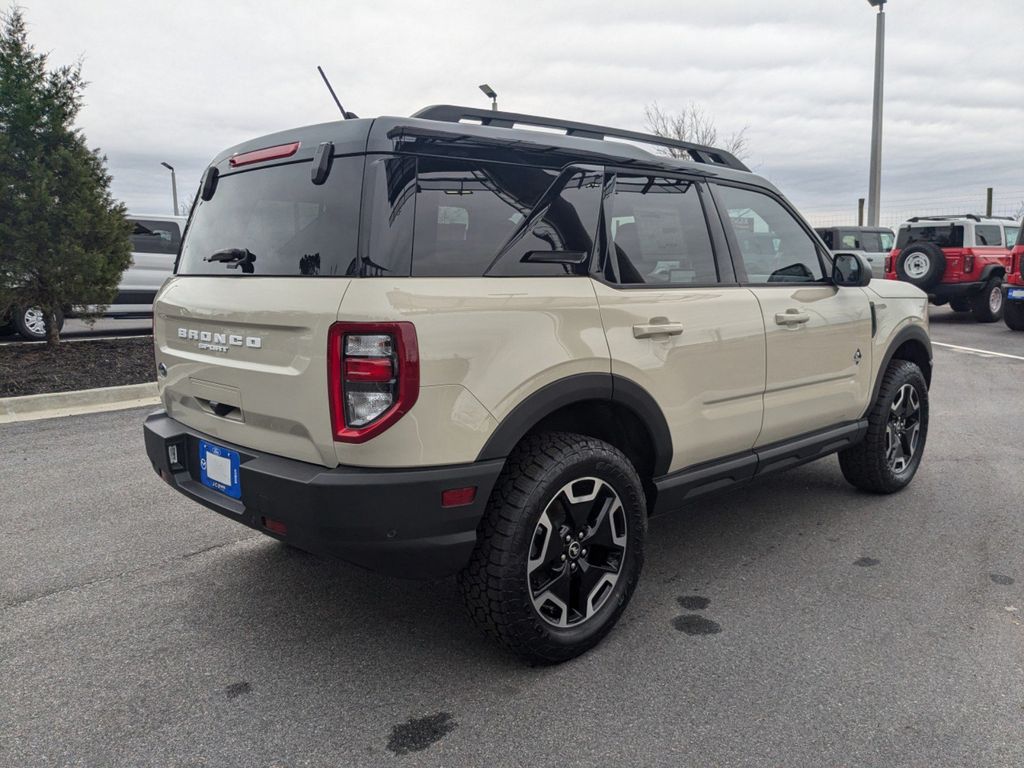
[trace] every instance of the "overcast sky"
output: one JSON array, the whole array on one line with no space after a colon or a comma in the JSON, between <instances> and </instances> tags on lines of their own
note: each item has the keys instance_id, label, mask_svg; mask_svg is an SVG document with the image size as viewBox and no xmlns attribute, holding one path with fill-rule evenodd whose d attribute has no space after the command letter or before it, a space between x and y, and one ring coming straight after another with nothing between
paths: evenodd
<instances>
[{"instance_id":1,"label":"overcast sky","mask_svg":"<svg viewBox=\"0 0 1024 768\"><path fill-rule=\"evenodd\" d=\"M204 165L223 148L264 133L336 118L337 112L314 67L323 64L346 108L362 116L407 115L431 103L488 105L476 86L487 81L497 90L502 108L641 130L645 104L657 101L668 110L695 100L711 113L725 134L748 125L749 165L775 183L812 219L854 218L857 198L867 195L875 13L865 0L639 0L615 3L358 0L343 2L250 2L22 0L34 44L60 65L82 56L88 86L80 122L90 144L107 154L116 194L135 212L171 212L169 173L158 165L164 159L178 168L179 194L192 198ZM883 217L941 209L982 210L986 186L995 186L997 211L1017 210L1024 200L1024 0L891 0L887 7L886 76L882 191Z\"/></svg>"}]
</instances>

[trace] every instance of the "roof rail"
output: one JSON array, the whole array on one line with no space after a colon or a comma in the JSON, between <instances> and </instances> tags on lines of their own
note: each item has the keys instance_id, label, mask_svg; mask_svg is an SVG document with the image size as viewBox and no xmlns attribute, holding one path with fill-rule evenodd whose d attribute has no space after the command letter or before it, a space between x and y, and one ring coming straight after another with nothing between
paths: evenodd
<instances>
[{"instance_id":1,"label":"roof rail","mask_svg":"<svg viewBox=\"0 0 1024 768\"><path fill-rule=\"evenodd\" d=\"M983 219L1016 221L1015 218L1008 216L982 216L975 214L950 214L948 215L916 216L908 219L907 222L930 221L941 221L959 219L969 219L980 222Z\"/></svg>"},{"instance_id":2,"label":"roof rail","mask_svg":"<svg viewBox=\"0 0 1024 768\"><path fill-rule=\"evenodd\" d=\"M734 169L749 172L749 168L731 153L721 149L645 133L552 118L479 108L450 105L433 105L417 111L412 117L422 119L458 123L465 119L475 120L486 126L506 128L514 128L517 124L564 130L566 136L603 140L607 138L617 138L676 149L684 150L697 162L728 167Z\"/></svg>"}]
</instances>

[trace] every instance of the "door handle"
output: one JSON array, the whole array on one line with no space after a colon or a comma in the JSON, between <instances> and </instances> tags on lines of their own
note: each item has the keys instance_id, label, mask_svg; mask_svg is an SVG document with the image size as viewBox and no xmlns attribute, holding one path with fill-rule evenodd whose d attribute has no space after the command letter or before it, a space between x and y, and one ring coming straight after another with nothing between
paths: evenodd
<instances>
[{"instance_id":1,"label":"door handle","mask_svg":"<svg viewBox=\"0 0 1024 768\"><path fill-rule=\"evenodd\" d=\"M658 336L673 336L682 334L684 329L682 323L666 322L655 322L633 325L633 334L636 339L648 338Z\"/></svg>"},{"instance_id":2,"label":"door handle","mask_svg":"<svg viewBox=\"0 0 1024 768\"><path fill-rule=\"evenodd\" d=\"M793 326L807 323L810 319L810 315L795 308L791 308L782 313L776 313L775 318L776 324L784 326Z\"/></svg>"}]
</instances>

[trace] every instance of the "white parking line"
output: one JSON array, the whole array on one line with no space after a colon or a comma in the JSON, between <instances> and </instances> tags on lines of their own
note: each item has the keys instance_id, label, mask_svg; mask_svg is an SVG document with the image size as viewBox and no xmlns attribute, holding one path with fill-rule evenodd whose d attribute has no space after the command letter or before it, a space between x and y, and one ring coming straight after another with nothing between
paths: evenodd
<instances>
[{"instance_id":1,"label":"white parking line","mask_svg":"<svg viewBox=\"0 0 1024 768\"><path fill-rule=\"evenodd\" d=\"M932 341L933 346L937 346L952 349L959 351L976 354L983 356L988 356L1012 359L1022 361L1024 361L1024 356L1003 353L980 349L938 342Z\"/></svg>"}]
</instances>

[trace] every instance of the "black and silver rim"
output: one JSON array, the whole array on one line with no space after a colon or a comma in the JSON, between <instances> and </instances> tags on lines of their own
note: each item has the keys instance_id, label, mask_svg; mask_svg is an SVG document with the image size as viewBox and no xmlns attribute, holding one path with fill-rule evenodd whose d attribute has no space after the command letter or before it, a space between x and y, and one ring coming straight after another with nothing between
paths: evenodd
<instances>
[{"instance_id":1,"label":"black and silver rim","mask_svg":"<svg viewBox=\"0 0 1024 768\"><path fill-rule=\"evenodd\" d=\"M36 336L46 336L46 330L44 312L39 308L33 307L25 310L23 314L23 323L25 328L32 334Z\"/></svg>"},{"instance_id":2,"label":"black and silver rim","mask_svg":"<svg viewBox=\"0 0 1024 768\"><path fill-rule=\"evenodd\" d=\"M989 298L989 303L990 311L994 314L998 314L1003 302L1003 297L1001 285L996 284L990 291Z\"/></svg>"},{"instance_id":3,"label":"black and silver rim","mask_svg":"<svg viewBox=\"0 0 1024 768\"><path fill-rule=\"evenodd\" d=\"M921 423L920 424L921 409L920 398L915 387L910 383L901 385L892 404L886 431L886 458L889 469L897 474L903 473L910 465L918 449Z\"/></svg>"},{"instance_id":4,"label":"black and silver rim","mask_svg":"<svg viewBox=\"0 0 1024 768\"><path fill-rule=\"evenodd\" d=\"M627 528L625 511L618 495L610 485L599 478L587 477L571 481L557 491L540 516L533 535L527 567L527 584L534 608L542 619L553 626L563 628L579 626L594 616L610 597L621 573L626 554Z\"/></svg>"}]
</instances>

